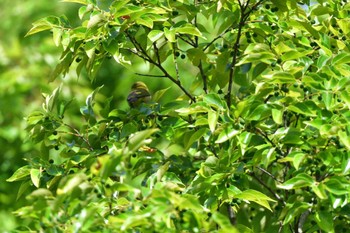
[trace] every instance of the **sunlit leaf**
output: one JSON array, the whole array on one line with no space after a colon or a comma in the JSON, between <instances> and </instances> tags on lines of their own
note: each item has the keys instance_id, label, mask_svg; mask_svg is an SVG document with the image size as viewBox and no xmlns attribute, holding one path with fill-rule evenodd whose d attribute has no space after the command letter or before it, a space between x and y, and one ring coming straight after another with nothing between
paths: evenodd
<instances>
[{"instance_id":1,"label":"sunlit leaf","mask_svg":"<svg viewBox=\"0 0 350 233\"><path fill-rule=\"evenodd\" d=\"M24 166L15 171L13 175L5 181L9 182L13 182L24 178L30 175L31 169L32 168L28 165Z\"/></svg>"},{"instance_id":2,"label":"sunlit leaf","mask_svg":"<svg viewBox=\"0 0 350 233\"><path fill-rule=\"evenodd\" d=\"M241 199L249 201L252 201L266 208L272 212L272 210L270 206L268 201L275 202L277 202L264 194L258 191L250 189L249 189L247 190L242 191L242 193L236 195L235 197Z\"/></svg>"},{"instance_id":3,"label":"sunlit leaf","mask_svg":"<svg viewBox=\"0 0 350 233\"><path fill-rule=\"evenodd\" d=\"M299 174L298 174L294 177L288 180L282 184L276 185L280 188L289 190L290 189L296 189L313 185L315 181L314 182L313 178L305 173L301 173Z\"/></svg>"},{"instance_id":4,"label":"sunlit leaf","mask_svg":"<svg viewBox=\"0 0 350 233\"><path fill-rule=\"evenodd\" d=\"M157 129L149 129L145 130L137 132L129 138L128 143L126 148L124 149L125 153L132 153L139 149L141 146L147 143L146 140L153 134L159 130Z\"/></svg>"}]
</instances>

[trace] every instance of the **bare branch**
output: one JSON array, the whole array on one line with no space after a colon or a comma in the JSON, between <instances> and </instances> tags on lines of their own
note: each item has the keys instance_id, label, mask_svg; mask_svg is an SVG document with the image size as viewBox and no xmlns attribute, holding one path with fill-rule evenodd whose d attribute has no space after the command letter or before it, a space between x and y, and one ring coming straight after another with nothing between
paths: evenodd
<instances>
[{"instance_id":1,"label":"bare branch","mask_svg":"<svg viewBox=\"0 0 350 233\"><path fill-rule=\"evenodd\" d=\"M230 206L228 203L227 208L229 219L232 225L236 225L236 216L231 206Z\"/></svg>"},{"instance_id":2,"label":"bare branch","mask_svg":"<svg viewBox=\"0 0 350 233\"><path fill-rule=\"evenodd\" d=\"M161 70L165 77L169 79L179 87L192 102L196 102L195 98L182 86L180 79L177 79L170 75L166 69L162 66L159 54L159 52L158 48L155 43L153 45L154 51L157 58L157 61L153 60L152 58L147 52L135 38L130 35L126 30L125 32L126 34L137 51L135 54L140 57L147 61L151 64L155 65L157 68Z\"/></svg>"},{"instance_id":3,"label":"bare branch","mask_svg":"<svg viewBox=\"0 0 350 233\"><path fill-rule=\"evenodd\" d=\"M228 92L226 98L227 103L229 107L231 106L232 98L232 90L234 74L236 70L237 59L238 55L240 40L240 39L242 35L242 30L245 25L245 24L249 17L251 12L256 9L256 7L264 1L265 0L261 0L254 4L252 8L250 10L246 11L247 10L249 6L250 0L248 0L244 5L241 0L238 0L238 5L239 3L241 13L240 14L240 18L238 26L238 30L236 40L233 47L233 53L232 60L230 66L229 80L228 87Z\"/></svg>"},{"instance_id":4,"label":"bare branch","mask_svg":"<svg viewBox=\"0 0 350 233\"><path fill-rule=\"evenodd\" d=\"M168 76L162 75L157 75L149 74L135 73L136 75L148 77L161 78L165 78Z\"/></svg>"},{"instance_id":5,"label":"bare branch","mask_svg":"<svg viewBox=\"0 0 350 233\"><path fill-rule=\"evenodd\" d=\"M256 168L258 169L269 176L276 181L280 183L283 183L283 181L281 181L278 179L276 177L266 170L262 168L257 166Z\"/></svg>"},{"instance_id":6,"label":"bare branch","mask_svg":"<svg viewBox=\"0 0 350 233\"><path fill-rule=\"evenodd\" d=\"M182 35L178 35L179 38L185 42L193 47L195 47L195 42L192 41L183 37Z\"/></svg>"},{"instance_id":7,"label":"bare branch","mask_svg":"<svg viewBox=\"0 0 350 233\"><path fill-rule=\"evenodd\" d=\"M203 49L203 51L204 51L210 47L215 41L221 38L227 33L231 30L231 27L227 29L216 37L206 45Z\"/></svg>"},{"instance_id":8,"label":"bare branch","mask_svg":"<svg viewBox=\"0 0 350 233\"><path fill-rule=\"evenodd\" d=\"M203 81L203 89L206 94L208 93L207 81L207 77L203 69L202 62L201 60L198 66L198 67L200 71L201 76Z\"/></svg>"}]
</instances>

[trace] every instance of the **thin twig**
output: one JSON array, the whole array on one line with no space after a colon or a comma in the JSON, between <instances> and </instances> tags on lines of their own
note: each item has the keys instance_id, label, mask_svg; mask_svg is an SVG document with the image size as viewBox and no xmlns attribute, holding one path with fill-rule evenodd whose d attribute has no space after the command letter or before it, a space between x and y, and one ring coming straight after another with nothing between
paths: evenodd
<instances>
[{"instance_id":1,"label":"thin twig","mask_svg":"<svg viewBox=\"0 0 350 233\"><path fill-rule=\"evenodd\" d=\"M227 33L231 30L231 27L227 29L216 37L206 45L203 49L203 51L204 51L210 47L215 41L221 38Z\"/></svg>"},{"instance_id":2,"label":"thin twig","mask_svg":"<svg viewBox=\"0 0 350 233\"><path fill-rule=\"evenodd\" d=\"M179 38L188 44L194 47L195 46L195 42L192 42L192 41L185 38L181 35L177 35Z\"/></svg>"},{"instance_id":3,"label":"thin twig","mask_svg":"<svg viewBox=\"0 0 350 233\"><path fill-rule=\"evenodd\" d=\"M160 64L161 64L161 62L158 48L155 42L154 41L153 46L157 59L157 63Z\"/></svg>"},{"instance_id":4,"label":"thin twig","mask_svg":"<svg viewBox=\"0 0 350 233\"><path fill-rule=\"evenodd\" d=\"M262 168L257 166L256 168L258 169L272 178L276 181L280 183L284 183L278 179L272 174L266 170Z\"/></svg>"},{"instance_id":5,"label":"thin twig","mask_svg":"<svg viewBox=\"0 0 350 233\"><path fill-rule=\"evenodd\" d=\"M231 107L232 97L232 90L234 74L236 70L236 66L239 48L240 40L242 33L242 29L245 23L244 22L245 17L246 17L244 13L245 9L245 8L240 1L238 1L240 6L241 11L241 15L240 20L238 26L238 30L236 40L233 47L233 53L232 60L230 66L229 80L228 87L228 92L226 97L227 99L227 104L229 108ZM248 0L247 5L249 2Z\"/></svg>"},{"instance_id":6,"label":"thin twig","mask_svg":"<svg viewBox=\"0 0 350 233\"><path fill-rule=\"evenodd\" d=\"M278 147L277 146L268 136L268 135L258 128L256 128L256 132L260 134L262 136L275 148L276 148L277 154L278 152L281 156L285 157L283 156L286 156L284 152Z\"/></svg>"},{"instance_id":7,"label":"thin twig","mask_svg":"<svg viewBox=\"0 0 350 233\"><path fill-rule=\"evenodd\" d=\"M236 40L233 47L233 53L232 60L230 66L229 80L228 87L228 92L226 97L227 99L227 104L229 108L231 106L232 96L232 91L234 74L236 70L236 66L238 54L239 49L240 39L242 35L242 30L245 25L245 23L249 17L251 12L256 9L256 7L264 1L265 0L261 0L254 4L252 8L250 10L246 11L247 10L249 6L250 0L249 0L244 4L239 0L238 1L238 2L241 12L241 14L238 26L238 30Z\"/></svg>"},{"instance_id":8,"label":"thin twig","mask_svg":"<svg viewBox=\"0 0 350 233\"><path fill-rule=\"evenodd\" d=\"M201 58L198 65L199 71L200 69L200 74L202 78L203 82L203 89L206 94L208 93L207 81L207 77L203 69L202 60ZM199 46L199 37L197 36L195 36L195 46L193 47L198 48ZM196 15L194 19L195 23L196 28L197 26L197 17Z\"/></svg>"},{"instance_id":9,"label":"thin twig","mask_svg":"<svg viewBox=\"0 0 350 233\"><path fill-rule=\"evenodd\" d=\"M305 222L306 222L308 215L309 217L310 211L311 210L305 210L307 211L303 212L298 220L297 225L297 231L298 233L302 233L303 231L303 227Z\"/></svg>"},{"instance_id":10,"label":"thin twig","mask_svg":"<svg viewBox=\"0 0 350 233\"><path fill-rule=\"evenodd\" d=\"M161 78L165 78L168 76L162 75L157 75L149 74L135 73L136 75L150 77Z\"/></svg>"},{"instance_id":11,"label":"thin twig","mask_svg":"<svg viewBox=\"0 0 350 233\"><path fill-rule=\"evenodd\" d=\"M178 63L176 57L176 52L174 48L173 52L173 56L175 67L176 79L179 80L180 75L179 74L179 70Z\"/></svg>"},{"instance_id":12,"label":"thin twig","mask_svg":"<svg viewBox=\"0 0 350 233\"><path fill-rule=\"evenodd\" d=\"M208 93L207 81L207 77L203 69L202 63L201 59L199 64L198 67L200 71L201 76L203 81L203 89L206 94Z\"/></svg>"},{"instance_id":13,"label":"thin twig","mask_svg":"<svg viewBox=\"0 0 350 233\"><path fill-rule=\"evenodd\" d=\"M286 204L286 202L275 192L268 186L258 177L256 176L254 172L251 172L250 175L251 176L254 178L265 188L280 202L285 206Z\"/></svg>"},{"instance_id":14,"label":"thin twig","mask_svg":"<svg viewBox=\"0 0 350 233\"><path fill-rule=\"evenodd\" d=\"M231 225L234 225L232 226L236 225L236 217L234 212L231 206L230 206L228 203L227 208L229 219L231 223Z\"/></svg>"},{"instance_id":15,"label":"thin twig","mask_svg":"<svg viewBox=\"0 0 350 233\"><path fill-rule=\"evenodd\" d=\"M142 54L142 55L135 53L137 55L150 63L154 65L163 72L164 76L169 79L179 87L185 94L185 95L189 97L192 102L196 102L195 98L182 86L180 79L176 79L168 73L168 72L162 65L160 60L158 48L156 45L157 44L153 44L155 52L157 57L157 61L154 61L146 51L135 38L133 38L126 30L125 32L127 36L130 40L134 46L136 50Z\"/></svg>"},{"instance_id":16,"label":"thin twig","mask_svg":"<svg viewBox=\"0 0 350 233\"><path fill-rule=\"evenodd\" d=\"M62 123L62 124L71 129L75 132L76 135L74 135L82 139L88 146L90 151L93 151L93 148L90 143L89 140L82 135L81 135L79 131L73 127L63 122Z\"/></svg>"},{"instance_id":17,"label":"thin twig","mask_svg":"<svg viewBox=\"0 0 350 233\"><path fill-rule=\"evenodd\" d=\"M152 62L146 57L145 57L141 54L136 51L131 50L133 49L129 49L127 50L141 58L142 59L150 63Z\"/></svg>"}]
</instances>

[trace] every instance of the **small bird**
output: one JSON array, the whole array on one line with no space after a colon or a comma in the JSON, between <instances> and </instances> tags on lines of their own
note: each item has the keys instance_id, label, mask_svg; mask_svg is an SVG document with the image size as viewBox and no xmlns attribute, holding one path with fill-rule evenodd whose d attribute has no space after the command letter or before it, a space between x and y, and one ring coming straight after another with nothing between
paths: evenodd
<instances>
[{"instance_id":1,"label":"small bird","mask_svg":"<svg viewBox=\"0 0 350 233\"><path fill-rule=\"evenodd\" d=\"M148 88L146 84L140 81L136 82L132 85L131 90L127 98L127 101L130 107L133 108L137 107L141 105L141 103L146 103L150 101L151 100L151 96Z\"/></svg>"}]
</instances>

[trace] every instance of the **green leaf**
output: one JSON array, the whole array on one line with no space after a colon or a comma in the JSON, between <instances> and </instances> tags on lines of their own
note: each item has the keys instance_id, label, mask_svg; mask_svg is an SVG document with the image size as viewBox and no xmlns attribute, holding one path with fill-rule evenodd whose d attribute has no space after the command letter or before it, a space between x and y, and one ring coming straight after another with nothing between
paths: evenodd
<instances>
[{"instance_id":1,"label":"green leaf","mask_svg":"<svg viewBox=\"0 0 350 233\"><path fill-rule=\"evenodd\" d=\"M294 76L288 72L271 72L273 73L263 75L264 78L270 81L272 82L270 83L295 83L296 80Z\"/></svg>"},{"instance_id":2,"label":"green leaf","mask_svg":"<svg viewBox=\"0 0 350 233\"><path fill-rule=\"evenodd\" d=\"M52 29L55 25L58 25L58 18L56 17L48 17L39 20L33 23L33 27L29 30L25 36L25 37L39 32ZM56 21L56 23L55 24L52 22Z\"/></svg>"},{"instance_id":3,"label":"green leaf","mask_svg":"<svg viewBox=\"0 0 350 233\"><path fill-rule=\"evenodd\" d=\"M132 153L139 149L142 145L146 144L147 142L146 140L153 134L158 131L160 130L158 129L148 129L146 130L145 130L137 132L133 135L132 135L128 141L127 146L128 147L124 148L124 153L127 154Z\"/></svg>"},{"instance_id":4,"label":"green leaf","mask_svg":"<svg viewBox=\"0 0 350 233\"><path fill-rule=\"evenodd\" d=\"M152 100L155 102L159 102L162 97L171 87L166 88L161 90L156 91L152 96Z\"/></svg>"},{"instance_id":5,"label":"green leaf","mask_svg":"<svg viewBox=\"0 0 350 233\"><path fill-rule=\"evenodd\" d=\"M272 117L275 123L279 125L281 125L283 122L283 111L278 109L271 109L272 115Z\"/></svg>"},{"instance_id":6,"label":"green leaf","mask_svg":"<svg viewBox=\"0 0 350 233\"><path fill-rule=\"evenodd\" d=\"M281 56L281 59L284 61L293 60L301 58L313 53L314 52L313 50L309 50L301 52L299 52L295 50L290 50L292 51L289 51L285 53Z\"/></svg>"},{"instance_id":7,"label":"green leaf","mask_svg":"<svg viewBox=\"0 0 350 233\"><path fill-rule=\"evenodd\" d=\"M158 169L156 174L157 176L157 181L160 182L165 173L168 171L170 165L170 161L167 162L163 165L158 168L160 169Z\"/></svg>"},{"instance_id":8,"label":"green leaf","mask_svg":"<svg viewBox=\"0 0 350 233\"><path fill-rule=\"evenodd\" d=\"M31 179L35 187L39 188L40 184L41 172L39 169L34 169L33 167L30 171L30 173Z\"/></svg>"},{"instance_id":9,"label":"green leaf","mask_svg":"<svg viewBox=\"0 0 350 233\"><path fill-rule=\"evenodd\" d=\"M253 111L249 113L249 115L245 118L248 120L253 121L257 121L262 120L270 116L271 114L271 110L267 104L262 104L253 109Z\"/></svg>"},{"instance_id":10,"label":"green leaf","mask_svg":"<svg viewBox=\"0 0 350 233\"><path fill-rule=\"evenodd\" d=\"M266 66L268 65L264 63L260 63L256 65L255 66L253 70L253 79L257 78L259 75L263 73L263 71L265 71L268 66Z\"/></svg>"},{"instance_id":11,"label":"green leaf","mask_svg":"<svg viewBox=\"0 0 350 233\"><path fill-rule=\"evenodd\" d=\"M93 28L93 27L101 25L105 19L104 15L102 14L98 14L94 15L90 18L88 22L87 27L89 29Z\"/></svg>"},{"instance_id":12,"label":"green leaf","mask_svg":"<svg viewBox=\"0 0 350 233\"><path fill-rule=\"evenodd\" d=\"M299 201L292 204L289 204L289 202L285 208L288 209L286 213L285 217L283 221L283 225L285 225L291 222L292 221L301 214L310 208L310 205L304 202L299 202Z\"/></svg>"},{"instance_id":13,"label":"green leaf","mask_svg":"<svg viewBox=\"0 0 350 233\"><path fill-rule=\"evenodd\" d=\"M52 112L53 110L56 106L59 95L61 91L61 86L58 87L53 91L51 95L47 96L45 99L45 110L49 112Z\"/></svg>"},{"instance_id":14,"label":"green leaf","mask_svg":"<svg viewBox=\"0 0 350 233\"><path fill-rule=\"evenodd\" d=\"M42 188L35 190L26 198L30 201L41 200L51 198L53 197L52 192L50 190Z\"/></svg>"},{"instance_id":15,"label":"green leaf","mask_svg":"<svg viewBox=\"0 0 350 233\"><path fill-rule=\"evenodd\" d=\"M350 108L350 96L347 90L343 91L341 91L341 97L343 101L344 101L348 108Z\"/></svg>"},{"instance_id":16,"label":"green leaf","mask_svg":"<svg viewBox=\"0 0 350 233\"><path fill-rule=\"evenodd\" d=\"M199 113L204 113L208 112L208 107L206 106L202 103L196 103L198 104L194 104L189 107L182 108L175 110L181 115L189 115Z\"/></svg>"},{"instance_id":17,"label":"green leaf","mask_svg":"<svg viewBox=\"0 0 350 233\"><path fill-rule=\"evenodd\" d=\"M287 133L281 138L281 142L285 144L299 145L304 143L302 139L301 141L301 134L300 130L296 128L290 127L289 129L288 127Z\"/></svg>"},{"instance_id":18,"label":"green leaf","mask_svg":"<svg viewBox=\"0 0 350 233\"><path fill-rule=\"evenodd\" d=\"M238 194L234 197L237 198L242 199L248 201L252 201L266 208L272 212L272 210L268 202L268 201L277 202L264 194L258 191L250 189L248 189L239 194Z\"/></svg>"},{"instance_id":19,"label":"green leaf","mask_svg":"<svg viewBox=\"0 0 350 233\"><path fill-rule=\"evenodd\" d=\"M168 28L164 28L164 34L168 41L172 43L176 42L176 34L175 30L171 29L169 30Z\"/></svg>"},{"instance_id":20,"label":"green leaf","mask_svg":"<svg viewBox=\"0 0 350 233\"><path fill-rule=\"evenodd\" d=\"M50 175L54 176L58 176L63 175L65 170L61 167L54 164L51 164L47 169L47 173Z\"/></svg>"},{"instance_id":21,"label":"green leaf","mask_svg":"<svg viewBox=\"0 0 350 233\"><path fill-rule=\"evenodd\" d=\"M30 175L31 169L29 165L25 165L27 166L24 166L15 171L15 172L11 177L6 180L7 182L11 182L15 181L20 180Z\"/></svg>"},{"instance_id":22,"label":"green leaf","mask_svg":"<svg viewBox=\"0 0 350 233\"><path fill-rule=\"evenodd\" d=\"M350 170L350 161L349 154L348 154L345 156L344 157L342 161L342 175L348 175L348 174Z\"/></svg>"},{"instance_id":23,"label":"green leaf","mask_svg":"<svg viewBox=\"0 0 350 233\"><path fill-rule=\"evenodd\" d=\"M331 212L323 211L317 211L315 215L315 219L317 223L317 224L320 228L326 232L332 233L334 232L333 217Z\"/></svg>"},{"instance_id":24,"label":"green leaf","mask_svg":"<svg viewBox=\"0 0 350 233\"><path fill-rule=\"evenodd\" d=\"M350 149L350 137L346 132L342 131L339 130L338 133L339 138L341 142L345 145L347 149Z\"/></svg>"},{"instance_id":25,"label":"green leaf","mask_svg":"<svg viewBox=\"0 0 350 233\"><path fill-rule=\"evenodd\" d=\"M59 46L62 38L63 33L62 29L58 28L54 28L52 29L53 35L53 39L56 46Z\"/></svg>"},{"instance_id":26,"label":"green leaf","mask_svg":"<svg viewBox=\"0 0 350 233\"><path fill-rule=\"evenodd\" d=\"M307 101L303 102L299 102L293 105L288 106L288 110L295 112L302 115L310 116L314 117L317 116L317 110L319 110L319 109L315 104L314 102L310 101Z\"/></svg>"},{"instance_id":27,"label":"green leaf","mask_svg":"<svg viewBox=\"0 0 350 233\"><path fill-rule=\"evenodd\" d=\"M219 115L219 113L215 111L210 110L208 113L208 121L209 127L211 132L214 132L216 127Z\"/></svg>"},{"instance_id":28,"label":"green leaf","mask_svg":"<svg viewBox=\"0 0 350 233\"><path fill-rule=\"evenodd\" d=\"M302 26L298 28L303 29L304 29L310 33L314 38L319 39L320 37L320 36L317 30L315 30L315 29L312 25L307 22L299 20L295 20L297 21L291 21L294 22L296 22L296 26L294 23L291 24L291 26L295 25L296 27L300 26Z\"/></svg>"},{"instance_id":29,"label":"green leaf","mask_svg":"<svg viewBox=\"0 0 350 233\"><path fill-rule=\"evenodd\" d=\"M218 94L212 93L204 96L203 101L209 105L216 108L221 110L226 109L226 103Z\"/></svg>"},{"instance_id":30,"label":"green leaf","mask_svg":"<svg viewBox=\"0 0 350 233\"><path fill-rule=\"evenodd\" d=\"M139 17L141 18L137 18L136 21L137 24L143 25L151 29L153 28L153 20L147 17Z\"/></svg>"},{"instance_id":31,"label":"green leaf","mask_svg":"<svg viewBox=\"0 0 350 233\"><path fill-rule=\"evenodd\" d=\"M20 186L17 194L16 200L18 200L25 192L31 185L31 182L29 181L23 181Z\"/></svg>"},{"instance_id":32,"label":"green leaf","mask_svg":"<svg viewBox=\"0 0 350 233\"><path fill-rule=\"evenodd\" d=\"M185 143L185 149L187 150L191 147L193 143L197 141L207 132L207 128L202 128L198 130L196 130L196 132L192 134L191 132L191 138L190 136L189 140L185 140L184 145Z\"/></svg>"},{"instance_id":33,"label":"green leaf","mask_svg":"<svg viewBox=\"0 0 350 233\"><path fill-rule=\"evenodd\" d=\"M240 130L235 130L237 129L232 128L232 126L228 126L224 128L219 135L217 140L214 142L219 144L224 142L232 138L240 133Z\"/></svg>"},{"instance_id":34,"label":"green leaf","mask_svg":"<svg viewBox=\"0 0 350 233\"><path fill-rule=\"evenodd\" d=\"M238 233L238 232L232 225L226 216L218 212L214 212L214 214L212 216L213 221L220 227L219 233Z\"/></svg>"},{"instance_id":35,"label":"green leaf","mask_svg":"<svg viewBox=\"0 0 350 233\"><path fill-rule=\"evenodd\" d=\"M195 27L191 24L186 24L180 27L176 28L175 29L176 33L182 34L186 34L200 37L203 37L200 31Z\"/></svg>"},{"instance_id":36,"label":"green leaf","mask_svg":"<svg viewBox=\"0 0 350 233\"><path fill-rule=\"evenodd\" d=\"M70 175L61 180L61 181L57 190L57 195L69 195L69 194L86 180L87 180L86 174L82 173L80 173L76 174Z\"/></svg>"},{"instance_id":37,"label":"green leaf","mask_svg":"<svg viewBox=\"0 0 350 233\"><path fill-rule=\"evenodd\" d=\"M305 173L301 173L299 174L298 174L294 177L290 179L282 184L277 185L277 187L284 189L290 190L291 189L296 189L313 185L315 182L311 176Z\"/></svg>"},{"instance_id":38,"label":"green leaf","mask_svg":"<svg viewBox=\"0 0 350 233\"><path fill-rule=\"evenodd\" d=\"M293 166L296 167L294 168L298 170L300 165L304 159L305 157L305 153L301 152L293 152L288 155L289 156L293 158Z\"/></svg>"},{"instance_id":39,"label":"green leaf","mask_svg":"<svg viewBox=\"0 0 350 233\"><path fill-rule=\"evenodd\" d=\"M148 34L148 38L152 43L160 39L164 34L164 32L160 30L153 30Z\"/></svg>"},{"instance_id":40,"label":"green leaf","mask_svg":"<svg viewBox=\"0 0 350 233\"><path fill-rule=\"evenodd\" d=\"M317 196L318 198L323 199L328 199L329 197L328 193L325 191L325 187L324 187L323 183L316 183L311 186L312 190Z\"/></svg>"},{"instance_id":41,"label":"green leaf","mask_svg":"<svg viewBox=\"0 0 350 233\"><path fill-rule=\"evenodd\" d=\"M337 195L346 195L349 193L350 189L350 185L349 181L340 177L332 177L330 178L324 182L325 187L329 192L334 194Z\"/></svg>"},{"instance_id":42,"label":"green leaf","mask_svg":"<svg viewBox=\"0 0 350 233\"><path fill-rule=\"evenodd\" d=\"M192 65L198 66L202 60L206 60L207 56L203 51L202 49L196 48L191 48L186 51L186 53L188 57L191 61L194 64Z\"/></svg>"},{"instance_id":43,"label":"green leaf","mask_svg":"<svg viewBox=\"0 0 350 233\"><path fill-rule=\"evenodd\" d=\"M332 59L331 63L334 65L338 65L346 63L350 63L350 54L343 52L342 52L338 54Z\"/></svg>"}]
</instances>

